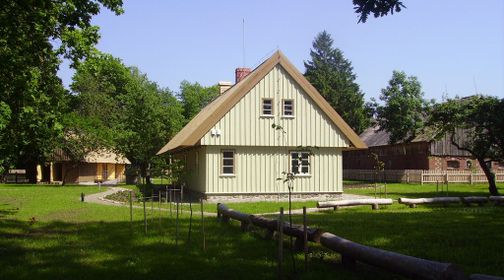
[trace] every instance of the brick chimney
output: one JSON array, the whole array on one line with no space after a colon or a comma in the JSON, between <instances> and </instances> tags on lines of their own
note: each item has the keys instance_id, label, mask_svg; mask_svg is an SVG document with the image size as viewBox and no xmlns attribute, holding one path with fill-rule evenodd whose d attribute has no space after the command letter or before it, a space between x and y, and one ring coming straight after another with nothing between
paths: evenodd
<instances>
[{"instance_id":1,"label":"brick chimney","mask_svg":"<svg viewBox=\"0 0 504 280\"><path fill-rule=\"evenodd\" d=\"M253 71L249 68L236 68L235 73L235 82L236 84L240 82L242 80L249 74Z\"/></svg>"},{"instance_id":2,"label":"brick chimney","mask_svg":"<svg viewBox=\"0 0 504 280\"><path fill-rule=\"evenodd\" d=\"M232 82L226 81L219 81L218 85L219 89L219 93L221 94L228 90L228 89L232 87Z\"/></svg>"}]
</instances>

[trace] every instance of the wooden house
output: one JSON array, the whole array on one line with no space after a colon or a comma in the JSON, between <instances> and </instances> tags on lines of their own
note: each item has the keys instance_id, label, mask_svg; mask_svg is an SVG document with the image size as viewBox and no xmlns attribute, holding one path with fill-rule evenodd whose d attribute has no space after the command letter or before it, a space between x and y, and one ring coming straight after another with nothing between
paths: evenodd
<instances>
[{"instance_id":1,"label":"wooden house","mask_svg":"<svg viewBox=\"0 0 504 280\"><path fill-rule=\"evenodd\" d=\"M389 144L389 133L378 128L380 127L376 125L365 130L360 137L369 148L366 150L344 151L344 161L343 165L345 170L374 170L375 162L371 156L372 153L376 154L383 163L386 170L448 170L479 171L480 167L477 160L472 157L469 152L460 150L451 143L450 139L446 136L440 139L436 139L427 132L421 132L412 141L405 143L401 143ZM492 168L497 170L504 169L503 163L492 162ZM458 131L459 138L466 136L462 131Z\"/></svg>"},{"instance_id":2,"label":"wooden house","mask_svg":"<svg viewBox=\"0 0 504 280\"><path fill-rule=\"evenodd\" d=\"M236 73L236 83L232 86L223 82L222 94L207 106L197 115L172 139L157 154L169 153L175 157L184 161L188 173L187 188L209 199L245 199L258 196L264 199L276 199L288 193L287 183L277 179L285 177L284 172L294 174L293 193L296 198L304 198L316 196L336 196L342 193L342 152L346 149L366 148L366 146L340 116L279 50L253 71L246 68L237 68Z\"/></svg>"},{"instance_id":3,"label":"wooden house","mask_svg":"<svg viewBox=\"0 0 504 280\"><path fill-rule=\"evenodd\" d=\"M125 181L125 168L130 163L128 159L113 152L104 150L102 151L92 152L88 154L79 162L73 162L61 152L55 154L52 162L37 166L37 181L40 183L60 183L64 182L70 184L86 184L102 182L107 182L111 184L119 183Z\"/></svg>"}]
</instances>

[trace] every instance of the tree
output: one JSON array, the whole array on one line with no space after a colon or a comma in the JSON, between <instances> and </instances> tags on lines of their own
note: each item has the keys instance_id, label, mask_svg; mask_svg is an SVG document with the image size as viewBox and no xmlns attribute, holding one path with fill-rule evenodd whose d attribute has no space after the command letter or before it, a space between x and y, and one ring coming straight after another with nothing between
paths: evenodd
<instances>
[{"instance_id":1,"label":"tree","mask_svg":"<svg viewBox=\"0 0 504 280\"><path fill-rule=\"evenodd\" d=\"M184 118L185 116L187 123L203 108L219 95L219 90L217 85L209 87L202 87L198 82L192 83L186 81L182 81L180 87L180 92L178 96L182 103Z\"/></svg>"},{"instance_id":2,"label":"tree","mask_svg":"<svg viewBox=\"0 0 504 280\"><path fill-rule=\"evenodd\" d=\"M182 127L184 120L182 113L183 109L179 102L168 89L161 89L156 83L149 81L147 77L136 68L132 67L131 70L132 80L128 85L126 94L118 97L120 103L122 104L120 112L120 120L115 131L116 135L115 140L116 150L127 157L131 161L133 165L139 167L142 177L146 178L147 184L150 184L150 176L151 164L154 162L156 154L162 147L167 140L172 138Z\"/></svg>"},{"instance_id":3,"label":"tree","mask_svg":"<svg viewBox=\"0 0 504 280\"><path fill-rule=\"evenodd\" d=\"M376 115L380 130L384 130L390 133L389 143L392 144L402 141L409 142L415 137L418 130L423 128L428 109L428 102L423 99L423 94L420 83L416 77L412 76L407 76L403 71L393 71L393 75L386 88L381 90L380 99L386 104L382 105L376 104Z\"/></svg>"},{"instance_id":4,"label":"tree","mask_svg":"<svg viewBox=\"0 0 504 280\"><path fill-rule=\"evenodd\" d=\"M359 133L369 126L370 120L366 113L364 106L364 95L361 91L359 85L355 82L356 76L353 72L353 68L350 61L344 58L342 51L333 47L333 40L328 32L324 31L317 35L313 43L313 47L310 52L311 60L304 63L306 69L305 76L330 104L355 131Z\"/></svg>"},{"instance_id":5,"label":"tree","mask_svg":"<svg viewBox=\"0 0 504 280\"><path fill-rule=\"evenodd\" d=\"M403 8L407 8L403 4L401 0L353 0L354 7L355 13L359 14L359 22L365 23L367 20L369 15L373 14L375 18L385 16L389 14L393 14L395 12L400 12Z\"/></svg>"},{"instance_id":6,"label":"tree","mask_svg":"<svg viewBox=\"0 0 504 280\"><path fill-rule=\"evenodd\" d=\"M0 137L0 143L10 143L6 145L0 145L0 154L2 158L4 169L16 164L24 166L27 170L27 176L32 183L36 181L36 164L44 161L53 152L57 138L63 133L61 122L63 108L67 95L57 74L62 57L69 59L74 67L87 56L98 40L98 28L90 24L92 16L98 14L102 5L118 14L122 12L122 0L83 0L51 1L5 0L0 3L0 101L9 106L10 116Z\"/></svg>"},{"instance_id":7,"label":"tree","mask_svg":"<svg viewBox=\"0 0 504 280\"><path fill-rule=\"evenodd\" d=\"M75 96L72 107L77 115L87 118L82 124L93 123L96 129L86 129L87 137L98 135L109 148L128 158L131 162L133 168L139 170L142 176L147 178L147 182L150 183L150 171L154 164L161 165L164 160L155 157L157 152L167 140L180 130L184 122L183 109L180 103L168 89L163 89L149 79L135 67L128 67L119 59L107 54L96 52L78 66L71 87L74 91ZM73 141L79 140L73 137Z\"/></svg>"},{"instance_id":8,"label":"tree","mask_svg":"<svg viewBox=\"0 0 504 280\"><path fill-rule=\"evenodd\" d=\"M429 125L435 128L438 132L438 136L449 135L452 144L461 150L467 151L477 159L489 182L489 191L491 195L499 195L495 181L495 177L489 165L490 161L504 161L504 99L499 99L495 97L476 95L466 98L461 98L451 99L434 107L429 120Z\"/></svg>"}]
</instances>

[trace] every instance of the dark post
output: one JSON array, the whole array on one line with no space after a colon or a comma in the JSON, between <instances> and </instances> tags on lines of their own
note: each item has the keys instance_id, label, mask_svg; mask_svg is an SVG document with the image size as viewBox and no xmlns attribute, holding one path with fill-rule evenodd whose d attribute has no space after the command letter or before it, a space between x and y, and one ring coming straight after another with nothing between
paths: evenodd
<instances>
[{"instance_id":1,"label":"dark post","mask_svg":"<svg viewBox=\"0 0 504 280\"><path fill-rule=\"evenodd\" d=\"M154 191L152 188L151 193L151 217L153 214L153 201L154 195Z\"/></svg>"},{"instance_id":2,"label":"dark post","mask_svg":"<svg viewBox=\"0 0 504 280\"><path fill-rule=\"evenodd\" d=\"M84 193L81 193L81 202L84 202L85 198L85 197Z\"/></svg>"},{"instance_id":3,"label":"dark post","mask_svg":"<svg viewBox=\"0 0 504 280\"><path fill-rule=\"evenodd\" d=\"M188 241L189 243L191 239L192 223L192 219L193 213L192 208L192 204L193 203L189 202L190 215L189 226L188 237Z\"/></svg>"},{"instance_id":4,"label":"dark post","mask_svg":"<svg viewBox=\"0 0 504 280\"><path fill-rule=\"evenodd\" d=\"M304 269L306 273L308 270L308 257L307 234L307 221L306 210L306 206L303 206L303 243L304 261Z\"/></svg>"},{"instance_id":5,"label":"dark post","mask_svg":"<svg viewBox=\"0 0 504 280\"><path fill-rule=\"evenodd\" d=\"M203 198L202 197L200 201L201 213L201 225L203 237L203 251L207 250L206 249L206 241L205 234L204 219L203 206L204 206L203 202Z\"/></svg>"},{"instance_id":6,"label":"dark post","mask_svg":"<svg viewBox=\"0 0 504 280\"><path fill-rule=\"evenodd\" d=\"M178 245L178 240L179 224L179 203L177 200L176 205L176 245Z\"/></svg>"},{"instance_id":7,"label":"dark post","mask_svg":"<svg viewBox=\"0 0 504 280\"><path fill-rule=\"evenodd\" d=\"M158 221L160 228L161 226L161 190L158 190Z\"/></svg>"},{"instance_id":8,"label":"dark post","mask_svg":"<svg viewBox=\"0 0 504 280\"><path fill-rule=\"evenodd\" d=\"M133 214L132 199L132 192L130 189L129 194L129 198L130 214L130 222L132 225L133 221Z\"/></svg>"},{"instance_id":9,"label":"dark post","mask_svg":"<svg viewBox=\"0 0 504 280\"><path fill-rule=\"evenodd\" d=\"M143 205L144 221L144 233L147 234L147 225L146 210L145 198L146 199L144 196L143 201Z\"/></svg>"},{"instance_id":10,"label":"dark post","mask_svg":"<svg viewBox=\"0 0 504 280\"><path fill-rule=\"evenodd\" d=\"M169 189L169 202L170 206L169 204L170 212L170 216L172 216L172 191L173 190Z\"/></svg>"},{"instance_id":11,"label":"dark post","mask_svg":"<svg viewBox=\"0 0 504 280\"><path fill-rule=\"evenodd\" d=\"M284 211L283 207L281 207L278 222L277 228L278 236L278 275L279 279L283 279L283 270L282 266L283 260L283 219Z\"/></svg>"}]
</instances>

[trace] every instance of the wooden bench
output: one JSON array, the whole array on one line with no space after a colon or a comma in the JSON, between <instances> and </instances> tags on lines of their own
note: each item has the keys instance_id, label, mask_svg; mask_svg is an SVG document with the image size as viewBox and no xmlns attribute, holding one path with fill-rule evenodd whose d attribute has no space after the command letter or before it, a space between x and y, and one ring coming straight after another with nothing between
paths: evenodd
<instances>
[{"instance_id":1,"label":"wooden bench","mask_svg":"<svg viewBox=\"0 0 504 280\"><path fill-rule=\"evenodd\" d=\"M334 208L334 210L337 210L341 207L346 206L348 206L371 205L373 210L375 210L379 209L379 205L390 205L393 203L393 199L355 199L351 200L343 200L335 201L317 202L317 207L320 208Z\"/></svg>"},{"instance_id":2,"label":"wooden bench","mask_svg":"<svg viewBox=\"0 0 504 280\"><path fill-rule=\"evenodd\" d=\"M462 202L460 197L434 197L432 198L399 198L398 201L401 204L409 205L411 209L412 208L415 208L417 204L442 204L445 206L450 203L458 203Z\"/></svg>"}]
</instances>

